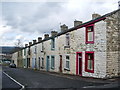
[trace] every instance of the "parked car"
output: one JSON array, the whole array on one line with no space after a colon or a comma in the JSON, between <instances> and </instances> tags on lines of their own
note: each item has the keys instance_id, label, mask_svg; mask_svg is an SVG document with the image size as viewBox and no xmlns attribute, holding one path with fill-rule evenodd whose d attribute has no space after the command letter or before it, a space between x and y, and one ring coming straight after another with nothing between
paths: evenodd
<instances>
[{"instance_id":1,"label":"parked car","mask_svg":"<svg viewBox=\"0 0 120 90\"><path fill-rule=\"evenodd\" d=\"M9 65L9 67L14 68L16 68L16 64L12 63Z\"/></svg>"},{"instance_id":2,"label":"parked car","mask_svg":"<svg viewBox=\"0 0 120 90\"><path fill-rule=\"evenodd\" d=\"M7 59L2 59L1 61L2 65L7 66L9 66L11 62L11 60Z\"/></svg>"}]
</instances>

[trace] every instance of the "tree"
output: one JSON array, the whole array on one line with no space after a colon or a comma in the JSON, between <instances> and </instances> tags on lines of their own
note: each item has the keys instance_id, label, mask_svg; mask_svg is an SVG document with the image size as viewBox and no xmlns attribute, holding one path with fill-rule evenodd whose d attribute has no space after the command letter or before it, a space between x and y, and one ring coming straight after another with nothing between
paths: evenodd
<instances>
[{"instance_id":1,"label":"tree","mask_svg":"<svg viewBox=\"0 0 120 90\"><path fill-rule=\"evenodd\" d=\"M15 41L15 46L18 47L23 47L23 45L21 39L17 39L16 43Z\"/></svg>"}]
</instances>

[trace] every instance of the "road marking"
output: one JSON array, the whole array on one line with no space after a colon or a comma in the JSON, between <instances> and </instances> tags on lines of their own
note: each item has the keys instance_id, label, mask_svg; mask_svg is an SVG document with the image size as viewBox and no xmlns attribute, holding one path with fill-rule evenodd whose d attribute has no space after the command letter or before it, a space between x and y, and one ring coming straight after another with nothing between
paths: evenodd
<instances>
[{"instance_id":1,"label":"road marking","mask_svg":"<svg viewBox=\"0 0 120 90\"><path fill-rule=\"evenodd\" d=\"M115 86L115 88L120 86L117 84L103 84L105 85L93 86L85 86L82 88L114 88Z\"/></svg>"},{"instance_id":2,"label":"road marking","mask_svg":"<svg viewBox=\"0 0 120 90\"><path fill-rule=\"evenodd\" d=\"M7 74L8 73L2 72L12 80L21 86L23 88L21 90L25 88L25 86L20 83Z\"/></svg>"},{"instance_id":3,"label":"road marking","mask_svg":"<svg viewBox=\"0 0 120 90\"><path fill-rule=\"evenodd\" d=\"M82 88L94 88L96 86L85 86Z\"/></svg>"}]
</instances>

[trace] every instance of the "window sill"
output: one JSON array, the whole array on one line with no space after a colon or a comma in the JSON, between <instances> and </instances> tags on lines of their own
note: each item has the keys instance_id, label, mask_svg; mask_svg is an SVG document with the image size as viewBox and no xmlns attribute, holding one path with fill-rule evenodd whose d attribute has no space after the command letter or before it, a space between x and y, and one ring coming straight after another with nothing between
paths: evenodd
<instances>
[{"instance_id":1,"label":"window sill","mask_svg":"<svg viewBox=\"0 0 120 90\"><path fill-rule=\"evenodd\" d=\"M69 71L71 70L68 68L64 68L64 70Z\"/></svg>"},{"instance_id":2,"label":"window sill","mask_svg":"<svg viewBox=\"0 0 120 90\"><path fill-rule=\"evenodd\" d=\"M64 48L70 48L70 46L64 46Z\"/></svg>"},{"instance_id":3,"label":"window sill","mask_svg":"<svg viewBox=\"0 0 120 90\"><path fill-rule=\"evenodd\" d=\"M52 67L50 68L53 70L56 68Z\"/></svg>"},{"instance_id":4,"label":"window sill","mask_svg":"<svg viewBox=\"0 0 120 90\"><path fill-rule=\"evenodd\" d=\"M85 71L90 73L94 73L94 70L90 70L86 69Z\"/></svg>"},{"instance_id":5,"label":"window sill","mask_svg":"<svg viewBox=\"0 0 120 90\"><path fill-rule=\"evenodd\" d=\"M87 41L86 44L94 44L94 41Z\"/></svg>"},{"instance_id":6,"label":"window sill","mask_svg":"<svg viewBox=\"0 0 120 90\"><path fill-rule=\"evenodd\" d=\"M54 51L55 49L56 48L52 48L50 49Z\"/></svg>"}]
</instances>

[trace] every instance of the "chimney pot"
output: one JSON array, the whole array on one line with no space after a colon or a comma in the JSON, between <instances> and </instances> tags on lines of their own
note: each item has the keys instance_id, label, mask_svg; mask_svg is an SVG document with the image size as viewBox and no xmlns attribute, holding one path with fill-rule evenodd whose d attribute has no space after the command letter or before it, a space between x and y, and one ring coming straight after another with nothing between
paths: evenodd
<instances>
[{"instance_id":1,"label":"chimney pot","mask_svg":"<svg viewBox=\"0 0 120 90\"><path fill-rule=\"evenodd\" d=\"M101 16L102 15L100 15L96 13L94 14L92 14L92 19L95 19Z\"/></svg>"},{"instance_id":2,"label":"chimney pot","mask_svg":"<svg viewBox=\"0 0 120 90\"><path fill-rule=\"evenodd\" d=\"M64 30L68 30L68 26L67 26L64 24L60 26L61 30L61 32L66 31Z\"/></svg>"},{"instance_id":3,"label":"chimney pot","mask_svg":"<svg viewBox=\"0 0 120 90\"><path fill-rule=\"evenodd\" d=\"M118 1L118 9L120 9L120 1Z\"/></svg>"},{"instance_id":4,"label":"chimney pot","mask_svg":"<svg viewBox=\"0 0 120 90\"><path fill-rule=\"evenodd\" d=\"M29 46L27 45L29 44L25 44L25 47Z\"/></svg>"},{"instance_id":5,"label":"chimney pot","mask_svg":"<svg viewBox=\"0 0 120 90\"><path fill-rule=\"evenodd\" d=\"M33 40L33 44L37 43L36 42L36 40Z\"/></svg>"},{"instance_id":6,"label":"chimney pot","mask_svg":"<svg viewBox=\"0 0 120 90\"><path fill-rule=\"evenodd\" d=\"M29 42L29 46L33 45L32 44L32 42Z\"/></svg>"},{"instance_id":7,"label":"chimney pot","mask_svg":"<svg viewBox=\"0 0 120 90\"><path fill-rule=\"evenodd\" d=\"M74 23L74 27L75 27L82 24L82 21L79 21L75 20Z\"/></svg>"},{"instance_id":8,"label":"chimney pot","mask_svg":"<svg viewBox=\"0 0 120 90\"><path fill-rule=\"evenodd\" d=\"M51 31L51 36L54 36L58 34L58 32L56 31Z\"/></svg>"},{"instance_id":9,"label":"chimney pot","mask_svg":"<svg viewBox=\"0 0 120 90\"><path fill-rule=\"evenodd\" d=\"M44 36L45 40L47 38L49 38L49 34L45 34Z\"/></svg>"},{"instance_id":10,"label":"chimney pot","mask_svg":"<svg viewBox=\"0 0 120 90\"><path fill-rule=\"evenodd\" d=\"M41 42L42 41L42 37L38 37L38 42Z\"/></svg>"}]
</instances>

